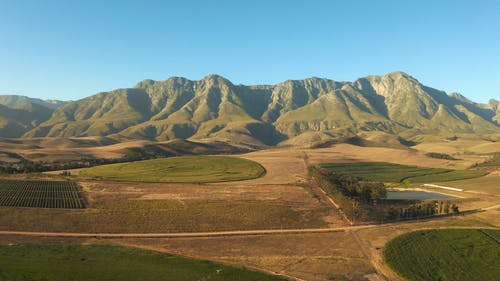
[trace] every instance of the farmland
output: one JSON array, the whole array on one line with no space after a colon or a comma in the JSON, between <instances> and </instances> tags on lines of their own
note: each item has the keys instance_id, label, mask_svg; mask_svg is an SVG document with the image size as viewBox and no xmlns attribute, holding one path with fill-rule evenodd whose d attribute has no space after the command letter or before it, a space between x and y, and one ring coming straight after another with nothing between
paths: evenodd
<instances>
[{"instance_id":1,"label":"farmland","mask_svg":"<svg viewBox=\"0 0 500 281\"><path fill-rule=\"evenodd\" d=\"M372 161L384 161L409 165L423 165L438 169L451 167L446 160L425 157L412 151L384 148L360 147L341 145L330 148L313 149L277 148L252 152L238 156L258 163L265 168L265 174L252 180L219 182L202 184L198 181L179 183L145 182L126 180L110 180L86 175L78 176L77 170L71 171L72 178L84 192L87 205L87 209L23 208L0 207L0 230L4 232L0 237L0 244L57 243L89 244L131 246L143 249L223 263L239 267L249 267L277 273L310 281L344 280L400 280L385 263L381 268L383 250L387 242L397 236L414 230L445 227L489 227L498 225L498 210L490 207L498 204L498 197L493 196L483 197L480 193L460 192L460 211L489 208L482 212L425 220L386 224L351 227L336 210L310 190L304 154L312 164ZM97 238L45 237L25 236L21 234L9 234L8 231L22 231L95 234L114 233L149 235L159 233L203 232L234 231L240 230L275 230L273 234L166 238L129 238L120 236L107 239ZM484 177L448 182L441 185L461 188L460 183L471 185L466 190L488 189L496 193L498 186L497 176L491 174ZM277 233L281 230L329 227L339 229L328 233ZM37 178L61 178L59 171L50 174L12 175L16 179ZM377 206L369 205L373 208L386 205L377 201ZM141 269L149 271L150 267L140 265ZM398 159L392 158L401 153ZM151 174L159 173L155 169ZM194 266L193 271L200 269Z\"/></svg>"},{"instance_id":2,"label":"farmland","mask_svg":"<svg viewBox=\"0 0 500 281\"><path fill-rule=\"evenodd\" d=\"M232 181L256 178L261 176L265 173L265 169L257 163L250 160L233 157L215 156L183 156L179 157L163 158L157 159L125 163L105 165L84 169L80 174L84 176L98 179L124 181L149 182L167 182L190 183L204 183L213 182Z\"/></svg>"},{"instance_id":3,"label":"farmland","mask_svg":"<svg viewBox=\"0 0 500 281\"><path fill-rule=\"evenodd\" d=\"M118 280L122 281L133 280L177 280L260 280L285 280L278 277L244 269L211 262L186 258L155 252L115 246L66 244L26 244L4 245L0 246L0 280L47 280L60 281L72 280L76 281L85 280Z\"/></svg>"},{"instance_id":4,"label":"farmland","mask_svg":"<svg viewBox=\"0 0 500 281\"><path fill-rule=\"evenodd\" d=\"M35 231L115 232L180 232L283 228L325 227L329 222L337 225L343 223L302 187L281 185L253 186L222 186L215 185L118 182L100 181L96 182L80 182L88 203L88 208L71 210L63 209L49 209L17 208L14 213L11 207L0 207L0 229ZM326 222L326 216L335 216Z\"/></svg>"},{"instance_id":5,"label":"farmland","mask_svg":"<svg viewBox=\"0 0 500 281\"><path fill-rule=\"evenodd\" d=\"M49 208L61 208L76 209L85 207L84 199L81 197L76 183L68 181L48 181L44 180L38 181L14 180L8 180L2 179L0 182L0 206L15 207Z\"/></svg>"},{"instance_id":6,"label":"farmland","mask_svg":"<svg viewBox=\"0 0 500 281\"><path fill-rule=\"evenodd\" d=\"M367 181L388 182L399 183L404 182L413 183L445 181L449 181L473 178L484 176L486 173L482 171L456 170L438 168L434 168L411 166L382 162L358 162L354 163L332 163L322 164L321 167L328 169L340 174L347 174L355 176Z\"/></svg>"},{"instance_id":7,"label":"farmland","mask_svg":"<svg viewBox=\"0 0 500 281\"><path fill-rule=\"evenodd\" d=\"M500 230L493 230L450 229L446 230L431 230L412 232L398 237L388 243L384 251L384 258L391 268L408 280L496 280L500 274L500 249L498 245L500 238Z\"/></svg>"}]
</instances>

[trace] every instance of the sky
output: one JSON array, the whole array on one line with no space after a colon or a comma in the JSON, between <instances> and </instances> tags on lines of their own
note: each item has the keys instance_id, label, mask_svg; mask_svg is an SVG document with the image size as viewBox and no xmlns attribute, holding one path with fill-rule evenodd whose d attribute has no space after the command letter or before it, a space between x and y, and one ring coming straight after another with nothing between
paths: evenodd
<instances>
[{"instance_id":1,"label":"sky","mask_svg":"<svg viewBox=\"0 0 500 281\"><path fill-rule=\"evenodd\" d=\"M132 87L139 81L145 79L164 80L171 76L182 76L195 81L209 74L219 74L238 84L274 84L290 79L302 79L314 76L341 81L351 81L367 75L381 75L394 71L404 71L428 86L449 92L458 92L477 102L486 102L491 98L500 99L500 1L422 0L417 1L383 0L373 1L348 0L326 1L232 0L127 1L61 0L0 0L0 94L17 94L46 99L76 100L99 92L120 88Z\"/></svg>"}]
</instances>

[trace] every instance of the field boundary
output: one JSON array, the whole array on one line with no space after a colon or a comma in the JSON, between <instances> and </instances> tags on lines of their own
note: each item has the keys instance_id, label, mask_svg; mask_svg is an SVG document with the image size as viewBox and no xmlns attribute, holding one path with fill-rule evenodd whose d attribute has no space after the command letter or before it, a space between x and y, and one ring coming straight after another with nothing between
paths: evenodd
<instances>
[{"instance_id":1,"label":"field boundary","mask_svg":"<svg viewBox=\"0 0 500 281\"><path fill-rule=\"evenodd\" d=\"M316 198L327 205L330 205L334 210L339 212L339 213L351 226L355 224L346 216L346 215L335 201L320 187L318 185L313 177L309 176L308 177L306 184L309 188L310 190ZM307 153L303 152L302 156L305 166L306 170L308 169L310 165L309 160Z\"/></svg>"},{"instance_id":2,"label":"field boundary","mask_svg":"<svg viewBox=\"0 0 500 281\"><path fill-rule=\"evenodd\" d=\"M14 235L40 237L56 237L79 238L106 238L110 239L131 238L184 238L207 237L240 236L263 235L288 234L320 233L339 232L388 226L392 225L418 223L425 220L413 221L407 221L383 224L375 224L328 228L293 229L277 229L255 230L240 230L230 231L208 232L190 232L168 233L87 233L65 232L41 232L19 231L0 231L0 235ZM439 227L422 227L421 230L432 229L485 229L500 230L500 227L486 226L477 227L463 226L443 226Z\"/></svg>"}]
</instances>

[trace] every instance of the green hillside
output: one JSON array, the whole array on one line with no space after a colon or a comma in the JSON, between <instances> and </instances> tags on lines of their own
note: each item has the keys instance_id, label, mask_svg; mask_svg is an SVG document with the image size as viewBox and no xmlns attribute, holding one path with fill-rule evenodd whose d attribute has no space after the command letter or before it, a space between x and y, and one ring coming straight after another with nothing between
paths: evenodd
<instances>
[{"instance_id":1,"label":"green hillside","mask_svg":"<svg viewBox=\"0 0 500 281\"><path fill-rule=\"evenodd\" d=\"M312 132L321 132L327 135L344 135L376 130L395 135L444 134L458 133L471 134L496 134L500 132L500 115L498 101L493 100L487 105L475 103L456 93L450 94L422 85L418 80L402 72L395 72L380 76L370 76L351 82L340 82L319 78L286 81L275 85L248 86L235 85L221 76L211 75L196 81L175 76L163 81L143 80L133 88L100 93L80 100L63 104L57 103L50 113L32 117L29 127L24 121L17 125L7 114L0 115L0 121L6 129L0 132L0 136L51 137L109 136L126 139L135 138L161 141L179 138L218 140L253 146L274 145L287 139ZM4 98L0 97L0 103L12 109L14 104L22 103L22 99ZM32 112L39 112L33 107Z\"/></svg>"}]
</instances>

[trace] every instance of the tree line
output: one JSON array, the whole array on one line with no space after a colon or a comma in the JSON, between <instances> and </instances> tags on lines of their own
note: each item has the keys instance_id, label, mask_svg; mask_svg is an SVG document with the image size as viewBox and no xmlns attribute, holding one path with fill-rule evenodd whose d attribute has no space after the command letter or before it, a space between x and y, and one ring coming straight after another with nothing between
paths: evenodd
<instances>
[{"instance_id":1,"label":"tree line","mask_svg":"<svg viewBox=\"0 0 500 281\"><path fill-rule=\"evenodd\" d=\"M347 217L352 221L354 221L362 216L363 209L360 205L369 203L376 204L378 200L385 198L387 193L385 185L379 182L369 182L361 181L352 175L338 174L332 171L316 166L309 166L308 168L309 176L313 178L320 187L336 202Z\"/></svg>"},{"instance_id":2,"label":"tree line","mask_svg":"<svg viewBox=\"0 0 500 281\"><path fill-rule=\"evenodd\" d=\"M397 208L391 207L388 212L387 218L391 220L412 219L418 218L429 217L437 215L458 214L459 212L459 208L456 204L441 200L439 201L435 200L433 201L428 201L410 205L411 206Z\"/></svg>"},{"instance_id":3,"label":"tree line","mask_svg":"<svg viewBox=\"0 0 500 281\"><path fill-rule=\"evenodd\" d=\"M0 167L0 174L12 174L31 173L74 169L91 167L101 165L127 162L145 160L161 157L171 156L171 153L153 153L149 151L131 150L124 156L120 158L107 159L101 158L82 158L78 160L45 162L41 161L34 162L23 158L21 161L13 163L3 163Z\"/></svg>"},{"instance_id":4,"label":"tree line","mask_svg":"<svg viewBox=\"0 0 500 281\"><path fill-rule=\"evenodd\" d=\"M387 208L387 205L381 206L376 204L380 201L389 202L385 200L387 192L386 187L382 182L370 182L362 181L351 175L339 174L319 166L308 166L309 176L313 178L319 187L323 189L339 206L342 211L352 222L364 216L366 211L368 213L370 208L376 208L378 214L380 210L380 218L388 220L398 220L411 219L450 214L459 214L459 206L445 200L435 201L424 201L403 206L396 204Z\"/></svg>"}]
</instances>

